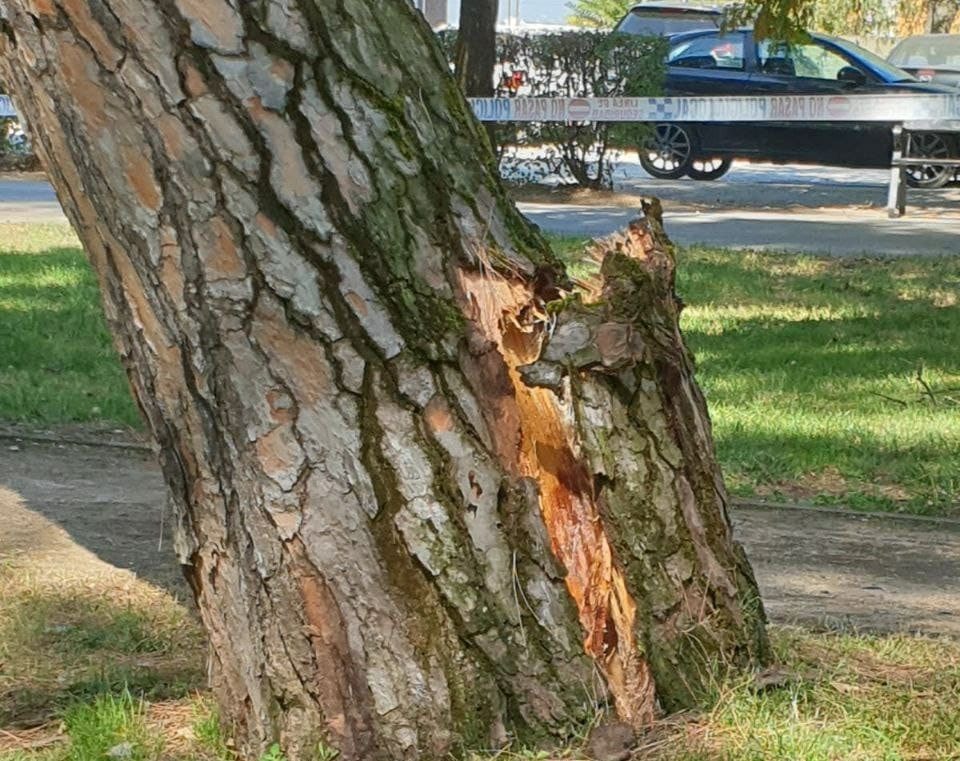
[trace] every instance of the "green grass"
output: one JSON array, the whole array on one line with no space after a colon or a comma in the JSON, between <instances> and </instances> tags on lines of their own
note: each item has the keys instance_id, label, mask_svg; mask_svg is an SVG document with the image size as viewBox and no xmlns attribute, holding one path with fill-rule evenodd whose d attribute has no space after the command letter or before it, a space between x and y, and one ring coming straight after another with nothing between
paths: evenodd
<instances>
[{"instance_id":1,"label":"green grass","mask_svg":"<svg viewBox=\"0 0 960 761\"><path fill-rule=\"evenodd\" d=\"M708 397L719 457L734 494L936 515L960 516L960 472L955 464L960 446L960 257L858 260L694 248L679 253L678 289L687 305L681 325L697 361L698 377ZM559 240L560 251L574 264L580 241ZM919 370L930 391L916 378Z\"/></svg>"},{"instance_id":2,"label":"green grass","mask_svg":"<svg viewBox=\"0 0 960 761\"><path fill-rule=\"evenodd\" d=\"M80 251L75 236L67 225L0 224L0 403L0 420L44 424L105 421L138 426L140 421L106 329L98 291L92 272Z\"/></svg>"},{"instance_id":3,"label":"green grass","mask_svg":"<svg viewBox=\"0 0 960 761\"><path fill-rule=\"evenodd\" d=\"M682 324L698 364L698 376L708 396L720 460L733 494L937 515L960 515L960 478L954 455L960 444L960 258L873 260L847 260L696 248L681 252L677 286L688 305ZM96 283L68 227L55 225L0 225L0 414L0 420L44 424L101 421L139 426L139 420L104 326ZM562 239L554 242L570 259L581 241ZM916 380L919 369L930 393Z\"/></svg>"},{"instance_id":4,"label":"green grass","mask_svg":"<svg viewBox=\"0 0 960 761\"><path fill-rule=\"evenodd\" d=\"M116 755L122 753L118 761L149 761L159 757L162 742L148 731L146 723L146 707L142 700L135 699L127 689L116 695L101 695L89 704L77 703L68 710L64 718L65 730L71 740L64 757L65 761L86 761L109 758L111 751Z\"/></svg>"},{"instance_id":5,"label":"green grass","mask_svg":"<svg viewBox=\"0 0 960 761\"><path fill-rule=\"evenodd\" d=\"M127 572L110 569L94 557L78 553L63 562L63 555L49 551L41 542L34 551L11 554L0 561L0 761L111 761L107 752L115 748L123 757L115 761L156 761L188 757L196 761L233 761L208 749L197 734L183 735L198 710L197 693L206 687L205 639L193 613L174 596Z\"/></svg>"},{"instance_id":6,"label":"green grass","mask_svg":"<svg viewBox=\"0 0 960 761\"><path fill-rule=\"evenodd\" d=\"M958 514L960 475L955 463L960 441L960 258L876 260L831 260L770 254L718 252L700 249L683 253L677 286L689 305L683 321L715 423L718 453L734 492L798 498L934 514ZM916 379L919 371L930 392Z\"/></svg>"}]
</instances>

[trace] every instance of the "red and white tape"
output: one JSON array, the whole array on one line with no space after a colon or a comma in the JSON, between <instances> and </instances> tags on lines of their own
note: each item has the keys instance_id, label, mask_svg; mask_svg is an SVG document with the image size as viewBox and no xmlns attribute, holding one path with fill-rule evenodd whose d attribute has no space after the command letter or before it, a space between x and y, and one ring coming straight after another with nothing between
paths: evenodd
<instances>
[{"instance_id":1,"label":"red and white tape","mask_svg":"<svg viewBox=\"0 0 960 761\"><path fill-rule=\"evenodd\" d=\"M912 94L866 95L813 95L634 98L480 98L469 100L478 119L487 122L821 122L960 122L960 93L953 95L916 95Z\"/></svg>"}]
</instances>

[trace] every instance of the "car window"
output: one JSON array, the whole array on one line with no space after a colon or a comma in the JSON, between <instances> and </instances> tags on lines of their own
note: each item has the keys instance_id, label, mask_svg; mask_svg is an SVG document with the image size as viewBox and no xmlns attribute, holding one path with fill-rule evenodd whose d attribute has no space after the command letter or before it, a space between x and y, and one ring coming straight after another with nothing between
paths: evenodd
<instances>
[{"instance_id":1,"label":"car window","mask_svg":"<svg viewBox=\"0 0 960 761\"><path fill-rule=\"evenodd\" d=\"M792 44L763 41L758 43L757 51L760 71L769 74L828 80L836 80L841 70L852 65L847 58L836 52L816 43Z\"/></svg>"},{"instance_id":2,"label":"car window","mask_svg":"<svg viewBox=\"0 0 960 761\"><path fill-rule=\"evenodd\" d=\"M668 65L677 67L707 69L744 70L744 34L730 34L728 35L711 35L683 41L673 47L668 56Z\"/></svg>"},{"instance_id":3,"label":"car window","mask_svg":"<svg viewBox=\"0 0 960 761\"><path fill-rule=\"evenodd\" d=\"M889 56L889 62L899 66L913 67L924 66L960 68L960 35L940 35L909 38L898 45Z\"/></svg>"},{"instance_id":4,"label":"car window","mask_svg":"<svg viewBox=\"0 0 960 761\"><path fill-rule=\"evenodd\" d=\"M670 36L686 32L715 30L719 28L722 22L721 14L697 12L687 9L633 9L617 26L616 31L629 34L652 36Z\"/></svg>"}]
</instances>

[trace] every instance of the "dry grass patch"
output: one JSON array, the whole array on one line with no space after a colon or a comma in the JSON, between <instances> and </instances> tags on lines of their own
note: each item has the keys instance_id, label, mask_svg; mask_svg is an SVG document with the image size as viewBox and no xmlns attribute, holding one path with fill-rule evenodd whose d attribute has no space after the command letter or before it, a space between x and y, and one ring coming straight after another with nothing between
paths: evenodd
<instances>
[{"instance_id":1,"label":"dry grass patch","mask_svg":"<svg viewBox=\"0 0 960 761\"><path fill-rule=\"evenodd\" d=\"M0 728L12 731L33 728L58 718L71 704L124 690L151 699L179 697L204 686L203 639L198 626L185 607L170 595L138 579L134 575L108 567L34 568L23 557L0 564Z\"/></svg>"}]
</instances>

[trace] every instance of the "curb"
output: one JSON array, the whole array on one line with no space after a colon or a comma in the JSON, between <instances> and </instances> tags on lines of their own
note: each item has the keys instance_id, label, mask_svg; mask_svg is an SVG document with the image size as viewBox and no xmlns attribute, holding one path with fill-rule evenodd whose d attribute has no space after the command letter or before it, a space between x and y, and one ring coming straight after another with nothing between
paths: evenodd
<instances>
[{"instance_id":1,"label":"curb","mask_svg":"<svg viewBox=\"0 0 960 761\"><path fill-rule=\"evenodd\" d=\"M125 441L109 439L87 439L80 437L63 437L51 434L31 433L19 433L8 431L0 431L0 441L22 442L57 445L81 446L95 448L108 448L152 453L156 450L153 445L129 441Z\"/></svg>"},{"instance_id":2,"label":"curb","mask_svg":"<svg viewBox=\"0 0 960 761\"><path fill-rule=\"evenodd\" d=\"M901 513L870 511L864 511L842 506L825 506L808 503L784 503L753 499L731 498L730 503L733 507L738 508L765 510L800 511L868 520L893 521L960 527L960 519L946 518Z\"/></svg>"}]
</instances>

